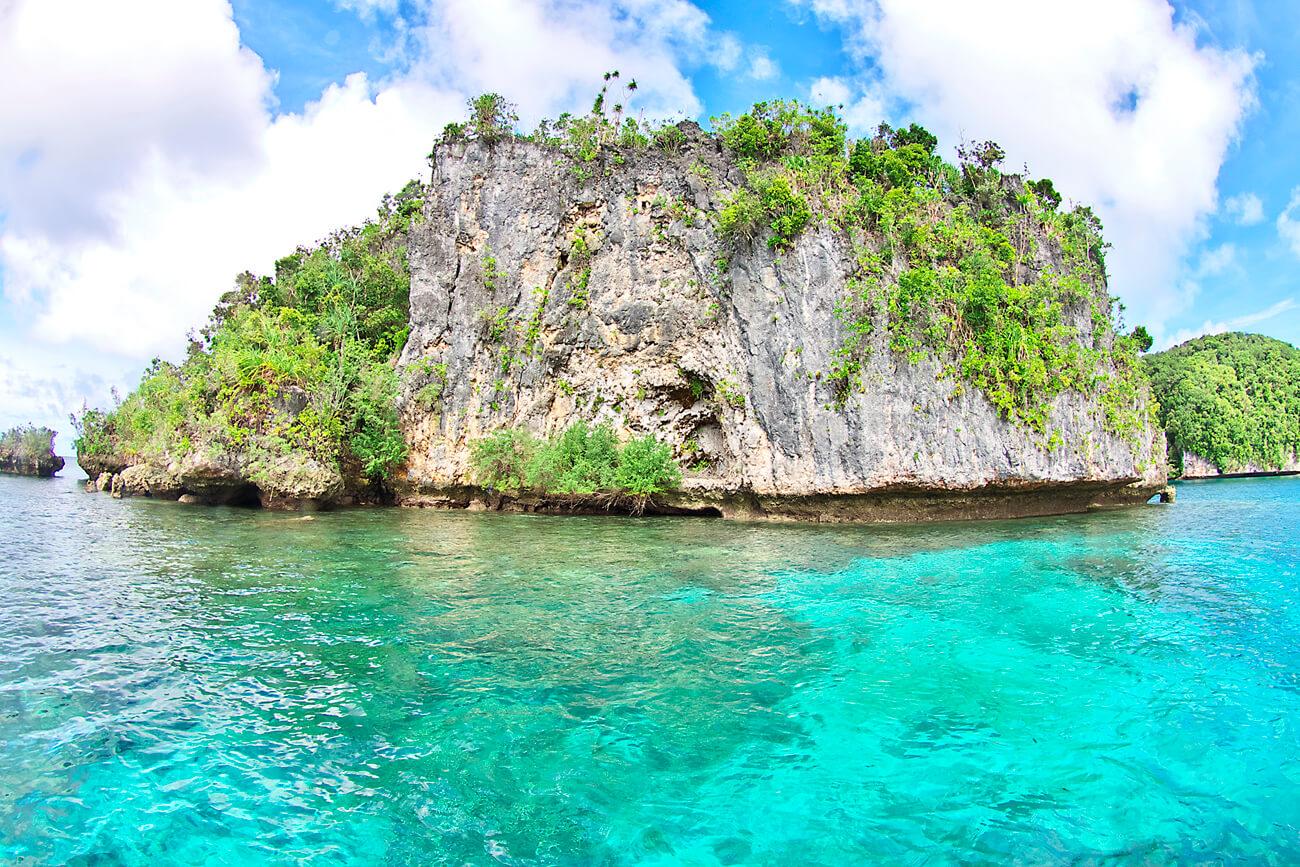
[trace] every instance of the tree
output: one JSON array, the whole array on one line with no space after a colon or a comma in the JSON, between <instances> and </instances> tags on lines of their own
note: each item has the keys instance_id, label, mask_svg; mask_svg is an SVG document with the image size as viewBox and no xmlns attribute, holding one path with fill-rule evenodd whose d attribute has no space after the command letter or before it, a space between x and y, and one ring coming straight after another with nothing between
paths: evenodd
<instances>
[{"instance_id":1,"label":"tree","mask_svg":"<svg viewBox=\"0 0 1300 867\"><path fill-rule=\"evenodd\" d=\"M1148 352L1152 347L1154 343L1154 339L1145 326L1139 325L1133 329L1129 336L1135 341L1139 352Z\"/></svg>"},{"instance_id":2,"label":"tree","mask_svg":"<svg viewBox=\"0 0 1300 867\"><path fill-rule=\"evenodd\" d=\"M517 108L499 93L486 93L468 100L467 104L470 111L469 132L473 137L490 144L497 142L511 135L518 120Z\"/></svg>"}]
</instances>

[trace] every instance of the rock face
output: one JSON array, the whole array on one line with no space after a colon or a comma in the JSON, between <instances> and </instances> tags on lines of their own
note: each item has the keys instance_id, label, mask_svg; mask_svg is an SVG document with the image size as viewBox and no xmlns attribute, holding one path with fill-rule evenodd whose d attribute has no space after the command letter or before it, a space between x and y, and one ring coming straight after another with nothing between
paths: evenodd
<instances>
[{"instance_id":1,"label":"rock face","mask_svg":"<svg viewBox=\"0 0 1300 867\"><path fill-rule=\"evenodd\" d=\"M1182 455L1183 471L1181 479L1201 479L1222 477L1300 474L1300 457L1293 456L1279 467L1260 467L1253 464L1248 464L1229 473L1225 473L1213 462L1192 452L1184 451Z\"/></svg>"},{"instance_id":2,"label":"rock face","mask_svg":"<svg viewBox=\"0 0 1300 867\"><path fill-rule=\"evenodd\" d=\"M53 445L56 434L52 429L23 426L6 432L0 436L0 473L48 478L53 476L65 467L65 459L55 454Z\"/></svg>"},{"instance_id":3,"label":"rock face","mask_svg":"<svg viewBox=\"0 0 1300 867\"><path fill-rule=\"evenodd\" d=\"M0 455L0 472L11 474L48 478L52 477L65 467L65 459L57 455L41 456L6 456Z\"/></svg>"},{"instance_id":4,"label":"rock face","mask_svg":"<svg viewBox=\"0 0 1300 867\"><path fill-rule=\"evenodd\" d=\"M682 492L661 500L659 507L743 516L835 520L900 520L1045 514L1144 502L1166 485L1164 435L1147 422L1135 438L1109 433L1097 398L1067 391L1050 408L1059 443L1003 419L982 393L941 375L946 358L909 359L888 349L885 323L878 323L863 374L864 388L838 407L826 376L846 328L836 315L855 256L845 233L815 223L782 255L758 241L729 247L720 242L707 217L744 177L716 143L685 124L688 140L680 152L631 154L620 168L581 181L553 151L522 141L439 146L422 222L411 230L411 334L403 354L402 416L411 455L397 494L403 504L500 506L473 487L469 445L495 428L519 426L549 436L576 420L608 421L624 436L652 433L671 445L686 472ZM1089 307L1083 305L1066 317L1083 339L1094 331Z\"/></svg>"},{"instance_id":5,"label":"rock face","mask_svg":"<svg viewBox=\"0 0 1300 867\"><path fill-rule=\"evenodd\" d=\"M165 466L144 462L102 471L86 482L87 492L107 492L116 498L137 496L180 501L189 504L224 505L259 505L268 509L310 511L348 504L344 483L338 472L304 456L284 458L267 465L228 455L212 457L197 451Z\"/></svg>"}]
</instances>

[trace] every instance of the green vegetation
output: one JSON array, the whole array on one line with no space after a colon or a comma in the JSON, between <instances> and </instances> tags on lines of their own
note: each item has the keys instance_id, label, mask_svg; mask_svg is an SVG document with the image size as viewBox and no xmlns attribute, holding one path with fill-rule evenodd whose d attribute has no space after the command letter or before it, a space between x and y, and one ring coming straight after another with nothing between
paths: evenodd
<instances>
[{"instance_id":1,"label":"green vegetation","mask_svg":"<svg viewBox=\"0 0 1300 867\"><path fill-rule=\"evenodd\" d=\"M1003 150L990 141L959 149L955 166L937 155L937 138L915 125L853 140L836 112L788 101L759 102L745 115L714 118L712 137L735 159L745 182L726 193L716 214L703 214L690 202L662 193L653 204L654 232L666 244L674 219L689 228L712 225L717 237L707 316L717 318L729 287L731 263L744 245L760 244L784 254L809 230L835 232L851 241L856 260L836 312L843 326L830 370L806 373L830 384L830 404L841 407L860 389L872 346L881 345L912 362L933 359L958 390L976 386L1005 418L1040 432L1048 449L1062 441L1048 419L1054 397L1071 389L1097 396L1110 429L1134 440L1146 422L1138 351L1150 346L1150 335L1140 327L1123 336L1115 301L1104 293L1105 264L1100 222L1087 207L1064 211L1053 182L1001 174ZM240 275L178 366L155 359L134 391L109 411L88 409L75 418L78 456L106 466L146 460L169 462L197 450L258 461L307 456L353 479L381 485L406 458L396 407L399 383L394 363L408 335L409 280L405 239L422 206L423 188L416 182L384 199L378 219L278 260L273 276ZM541 442L520 431L498 431L474 446L474 470L485 487L581 498L645 498L677 487L681 476L668 447L649 436L619 446L610 427L576 424L554 439ZM716 183L692 125L646 124L627 111L637 86L610 72L587 115L544 121L527 137L516 132L517 112L499 93L470 99L467 120L447 126L439 142L476 141L492 146L523 138L551 149L578 183L618 170L635 153L659 161L680 156L692 176ZM506 377L543 348L543 314L553 294L549 285L535 289L536 308L520 322L496 299L480 313L484 339L495 348L499 371L495 382L476 384L495 410L508 390ZM599 230L580 222L569 239L570 279L559 291L565 308L586 309ZM431 413L440 407L449 386L447 365L429 358L403 372L414 404ZM731 381L688 380L697 399L707 390L725 406L743 408L744 397ZM487 247L480 260L482 286L494 294L512 279ZM1274 457L1289 441L1261 446Z\"/></svg>"},{"instance_id":2,"label":"green vegetation","mask_svg":"<svg viewBox=\"0 0 1300 867\"><path fill-rule=\"evenodd\" d=\"M874 136L854 140L833 109L816 109L795 101L759 102L745 114L712 118L712 134L735 159L746 182L726 195L712 221L724 249L713 284L725 292L730 248L761 241L776 252L787 251L809 227L819 226L848 235L856 252L855 270L836 311L843 328L831 368L818 374L832 387L831 405L842 407L863 385L864 364L877 340L914 363L932 357L957 388L977 387L1005 418L1041 433L1048 444L1050 407L1058 394L1077 390L1099 398L1108 429L1135 443L1151 412L1142 397L1143 372L1137 354L1150 346L1150 335L1140 326L1125 336L1117 300L1105 294L1105 248L1099 219L1087 206L1061 210L1062 198L1050 179L1028 180L1000 171L1005 152L993 141L959 147L956 165L939 157L937 137L915 124L897 130L882 124ZM684 150L689 139L681 126L647 127L625 116L625 101L608 108L617 73L609 73L589 115L542 122L532 135L518 137L554 148L567 159L580 181L624 163L624 153L655 148L671 154ZM584 272L582 285L571 292L571 305L584 306L587 298ZM712 174L697 158L687 170L703 178ZM1043 237L1051 239L1054 250L1039 249ZM580 238L573 255L586 255Z\"/></svg>"},{"instance_id":3,"label":"green vegetation","mask_svg":"<svg viewBox=\"0 0 1300 867\"><path fill-rule=\"evenodd\" d=\"M398 426L396 356L406 341L409 295L405 237L422 204L422 186L414 180L395 197L385 197L377 220L338 233L313 248L302 248L276 262L274 277L239 276L236 289L222 296L207 325L192 338L187 358L179 366L156 359L145 372L140 385L111 411L87 410L75 418L78 456L94 462L132 463L143 459L168 463L200 447L210 454L238 453L257 462L304 454L351 477L380 482L405 458L406 446ZM419 395L424 400L437 400L433 377Z\"/></svg>"},{"instance_id":4,"label":"green vegetation","mask_svg":"<svg viewBox=\"0 0 1300 867\"><path fill-rule=\"evenodd\" d=\"M1230 333L1199 338L1143 359L1160 405L1159 418L1168 435L1172 463L1181 474L1184 450L1206 458L1224 472L1241 471L1250 465L1265 470L1281 468L1300 456L1300 350L1281 341L1259 335Z\"/></svg>"},{"instance_id":5,"label":"green vegetation","mask_svg":"<svg viewBox=\"0 0 1300 867\"><path fill-rule=\"evenodd\" d=\"M1050 402L1063 391L1077 390L1100 395L1109 429L1134 438L1142 425L1137 353L1146 329L1127 337L1111 337L1118 320L1115 300L1100 293L1106 277L1100 223L1086 207L1059 213L1060 198L1050 180L1026 182L998 171L1005 152L991 141L959 150L959 165L948 164L936 154L937 138L917 125L895 130L883 124L874 137L848 143L846 127L831 110L813 110L794 102L761 103L741 117L714 119L719 135L747 173L747 186L733 194L717 217L720 236L734 242L767 234L767 243L775 249L787 249L806 226L816 221L850 234L857 252L857 269L837 310L845 330L828 377L838 407L863 386L862 373L873 335L883 323L889 348L914 362L930 356L940 359L945 376L979 388L1004 417L1047 434ZM1034 238L1053 237L1063 254L1057 267L1044 261ZM1086 315L1092 319L1091 341L1081 344L1075 322Z\"/></svg>"},{"instance_id":6,"label":"green vegetation","mask_svg":"<svg viewBox=\"0 0 1300 867\"><path fill-rule=\"evenodd\" d=\"M416 403L424 410L428 412L436 411L440 404L447 385L448 375L448 367L445 363L435 362L426 358L415 362L408 366L405 375L412 382L418 384L414 394Z\"/></svg>"},{"instance_id":7,"label":"green vegetation","mask_svg":"<svg viewBox=\"0 0 1300 867\"><path fill-rule=\"evenodd\" d=\"M668 446L649 435L620 446L612 429L607 425L590 426L578 421L560 434L547 440L539 440L526 431L508 428L498 430L472 445L472 462L477 483L486 488L501 491L526 491L541 495L563 495L609 502L625 497L633 498L634 511L642 510L649 496L674 490L680 486L681 476Z\"/></svg>"},{"instance_id":8,"label":"green vegetation","mask_svg":"<svg viewBox=\"0 0 1300 867\"><path fill-rule=\"evenodd\" d=\"M0 465L15 461L29 462L54 457L53 443L57 432L45 427L36 427L29 424L11 428L0 435Z\"/></svg>"}]
</instances>

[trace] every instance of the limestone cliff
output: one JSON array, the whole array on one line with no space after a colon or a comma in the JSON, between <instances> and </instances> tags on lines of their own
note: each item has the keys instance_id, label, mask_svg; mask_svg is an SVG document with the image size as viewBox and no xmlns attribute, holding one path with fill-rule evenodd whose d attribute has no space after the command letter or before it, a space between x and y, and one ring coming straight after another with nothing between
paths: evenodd
<instances>
[{"instance_id":1,"label":"limestone cliff","mask_svg":"<svg viewBox=\"0 0 1300 867\"><path fill-rule=\"evenodd\" d=\"M512 505L475 488L468 446L493 429L512 426L550 435L578 418L609 422L625 436L653 433L671 445L686 474L681 493L662 499L661 507L739 515L847 520L881 520L1045 514L1143 502L1164 486L1167 473L1164 436L1152 423L1144 387L1129 398L1136 428L1117 433L1096 390L1067 389L1052 397L1042 430L1006 418L981 390L966 385L951 353L892 350L886 310L876 310L859 326L861 369L853 390L830 381L849 329L843 312L864 242L828 221L815 221L782 252L758 239L722 240L711 218L746 176L720 142L686 123L680 149L627 151L580 174L553 149L520 140L446 143L437 149L421 222L411 228L410 336L401 357L403 390L399 405L410 454L395 486L400 503ZM1080 345L1107 347L1116 335L1087 300L1066 306L1062 320ZM1029 269L1049 269L1061 259L1060 244L1038 236ZM1104 359L1094 374L1102 387L1115 373ZM1103 282L1086 287L1095 298L1106 298ZM1017 178L1002 180L1013 195Z\"/></svg>"},{"instance_id":2,"label":"limestone cliff","mask_svg":"<svg viewBox=\"0 0 1300 867\"><path fill-rule=\"evenodd\" d=\"M1229 471L1224 471L1213 462L1193 452L1185 451L1181 453L1182 472L1180 479L1204 479L1239 476L1284 475L1300 474L1300 459L1293 455L1274 465L1263 466L1248 462Z\"/></svg>"}]
</instances>

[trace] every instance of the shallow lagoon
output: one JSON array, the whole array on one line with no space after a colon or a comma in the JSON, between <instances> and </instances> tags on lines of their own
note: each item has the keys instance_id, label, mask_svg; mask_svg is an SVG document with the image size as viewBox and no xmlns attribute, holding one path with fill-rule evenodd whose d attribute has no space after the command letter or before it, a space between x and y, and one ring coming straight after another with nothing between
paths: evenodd
<instances>
[{"instance_id":1,"label":"shallow lagoon","mask_svg":"<svg viewBox=\"0 0 1300 867\"><path fill-rule=\"evenodd\" d=\"M73 479L0 479L0 861L21 863L390 864L762 864L880 862L1194 861L1214 856L1280 863L1300 861L1300 477L1181 484L1178 505L1044 520L890 528L750 525L703 519L575 518L384 510L296 516L84 495Z\"/></svg>"}]
</instances>

